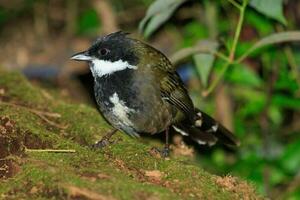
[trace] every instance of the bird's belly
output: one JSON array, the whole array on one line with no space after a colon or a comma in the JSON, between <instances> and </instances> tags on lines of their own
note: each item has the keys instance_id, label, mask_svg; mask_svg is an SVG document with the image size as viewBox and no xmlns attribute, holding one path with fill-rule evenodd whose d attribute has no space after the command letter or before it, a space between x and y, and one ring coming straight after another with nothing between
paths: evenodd
<instances>
[{"instance_id":1,"label":"bird's belly","mask_svg":"<svg viewBox=\"0 0 300 200\"><path fill-rule=\"evenodd\" d=\"M111 125L118 129L125 131L127 133L132 136L137 135L135 125L130 116L135 113L137 111L133 109L126 106L125 102L120 99L117 93L112 94L108 99L104 97L99 99L98 102L97 102L101 112Z\"/></svg>"},{"instance_id":2,"label":"bird's belly","mask_svg":"<svg viewBox=\"0 0 300 200\"><path fill-rule=\"evenodd\" d=\"M115 92L109 96L99 95L97 99L98 106L103 115L112 126L123 131L132 136L136 136L140 133L152 134L164 131L170 124L172 119L169 110L165 104L157 97L151 96L147 96L142 99L136 98L134 95L130 97L130 103L124 100L121 95Z\"/></svg>"},{"instance_id":3,"label":"bird's belly","mask_svg":"<svg viewBox=\"0 0 300 200\"><path fill-rule=\"evenodd\" d=\"M130 135L135 135L139 133L147 133L152 134L160 132L166 129L171 123L173 116L172 110L169 104L162 101L159 86L154 80L154 78L150 73L135 75L136 70L124 70L122 71L116 72L106 77L103 77L95 80L95 92L96 100L101 112L108 121L112 125L116 128L120 129Z\"/></svg>"}]
</instances>

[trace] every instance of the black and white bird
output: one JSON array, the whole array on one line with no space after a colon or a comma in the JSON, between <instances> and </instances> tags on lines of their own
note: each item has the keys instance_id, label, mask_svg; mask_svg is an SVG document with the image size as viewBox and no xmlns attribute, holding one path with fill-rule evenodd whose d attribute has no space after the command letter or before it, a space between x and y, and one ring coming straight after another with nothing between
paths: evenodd
<instances>
[{"instance_id":1,"label":"black and white bird","mask_svg":"<svg viewBox=\"0 0 300 200\"><path fill-rule=\"evenodd\" d=\"M70 59L88 62L91 71L94 78L94 92L97 103L102 114L113 127L117 130L121 130L131 136L138 137L140 133L147 134L154 134L162 132L166 132L166 146L164 150L164 154L168 154L168 135L169 127L183 135L189 137L201 145L207 144L208 146L215 144L218 140L226 145L232 146L236 146L240 143L232 133L205 113L194 107L193 103L181 79L174 68L171 63L165 55L156 49L136 39L128 37L126 33L120 31L98 38L88 50L73 55ZM102 146L108 143L109 138L116 131L112 131L95 145Z\"/></svg>"}]
</instances>

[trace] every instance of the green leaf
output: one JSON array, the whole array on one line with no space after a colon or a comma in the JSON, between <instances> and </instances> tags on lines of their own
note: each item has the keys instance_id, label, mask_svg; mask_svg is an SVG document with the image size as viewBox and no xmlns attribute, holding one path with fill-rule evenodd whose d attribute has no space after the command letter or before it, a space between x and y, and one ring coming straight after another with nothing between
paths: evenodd
<instances>
[{"instance_id":1,"label":"green leaf","mask_svg":"<svg viewBox=\"0 0 300 200\"><path fill-rule=\"evenodd\" d=\"M291 93L298 92L296 91L300 88L299 87L296 81L292 76L292 73L290 73L289 69L285 67L280 69L277 81L275 82L274 89L277 90L282 90L289 91Z\"/></svg>"},{"instance_id":2,"label":"green leaf","mask_svg":"<svg viewBox=\"0 0 300 200\"><path fill-rule=\"evenodd\" d=\"M250 86L253 87L257 87L261 86L262 82L262 81L257 74L247 66L245 65L233 65L231 70L230 73L227 73L226 78L228 80L234 83L236 83L240 85Z\"/></svg>"},{"instance_id":3,"label":"green leaf","mask_svg":"<svg viewBox=\"0 0 300 200\"><path fill-rule=\"evenodd\" d=\"M283 114L280 109L281 108L276 107L278 106L270 105L268 111L268 115L272 122L273 123L276 125L280 125L280 124L283 120Z\"/></svg>"},{"instance_id":4,"label":"green leaf","mask_svg":"<svg viewBox=\"0 0 300 200\"><path fill-rule=\"evenodd\" d=\"M239 110L239 114L243 117L255 117L261 113L264 109L266 102L265 98L260 98L262 99L256 99L253 101L249 101L245 103L243 107Z\"/></svg>"},{"instance_id":5,"label":"green leaf","mask_svg":"<svg viewBox=\"0 0 300 200\"><path fill-rule=\"evenodd\" d=\"M196 68L199 74L200 74L200 78L203 85L206 89L207 85L209 76L214 60L214 56L210 54L200 53L195 55L194 54L194 58L193 56L196 66Z\"/></svg>"},{"instance_id":6,"label":"green leaf","mask_svg":"<svg viewBox=\"0 0 300 200\"><path fill-rule=\"evenodd\" d=\"M245 13L245 17L246 23L254 27L257 32L258 32L260 36L268 35L274 32L274 28L273 24L270 19L263 16L253 10L249 10Z\"/></svg>"},{"instance_id":7,"label":"green leaf","mask_svg":"<svg viewBox=\"0 0 300 200\"><path fill-rule=\"evenodd\" d=\"M78 30L79 34L92 34L97 33L100 25L100 22L97 13L94 9L89 9L85 11L84 12L79 18L78 26Z\"/></svg>"},{"instance_id":8,"label":"green leaf","mask_svg":"<svg viewBox=\"0 0 300 200\"><path fill-rule=\"evenodd\" d=\"M255 9L262 14L266 15L266 16L274 19L280 22L285 25L287 24L287 22L283 14L283 0L251 0L250 2L250 6L251 6Z\"/></svg>"},{"instance_id":9,"label":"green leaf","mask_svg":"<svg viewBox=\"0 0 300 200\"><path fill-rule=\"evenodd\" d=\"M287 31L285 32L275 33L271 35L267 36L263 38L257 42L247 51L239 58L238 57L237 62L241 62L243 60L250 54L254 51L265 46L270 45L276 44L284 42L300 42L300 31Z\"/></svg>"},{"instance_id":10,"label":"green leaf","mask_svg":"<svg viewBox=\"0 0 300 200\"><path fill-rule=\"evenodd\" d=\"M274 186L275 185L282 183L283 181L287 179L286 174L285 176L284 170L283 170L280 168L276 166L271 164L271 165L268 166L268 170L270 173L270 184Z\"/></svg>"},{"instance_id":11,"label":"green leaf","mask_svg":"<svg viewBox=\"0 0 300 200\"><path fill-rule=\"evenodd\" d=\"M211 54L203 53L198 53L193 56L193 57L196 67L198 73L199 73L201 81L204 87L207 87L208 79L215 59L215 56ZM218 43L214 41L207 41L203 40L197 45L200 46L204 46L208 47L209 51L214 52L216 51L218 47Z\"/></svg>"},{"instance_id":12,"label":"green leaf","mask_svg":"<svg viewBox=\"0 0 300 200\"><path fill-rule=\"evenodd\" d=\"M147 11L146 15L140 23L139 26L139 30L144 33L145 37L148 37L155 31L165 22L170 18L173 13L180 5L186 1L187 0L157 0L152 4L151 4Z\"/></svg>"},{"instance_id":13,"label":"green leaf","mask_svg":"<svg viewBox=\"0 0 300 200\"><path fill-rule=\"evenodd\" d=\"M242 102L244 102L244 106L243 106L238 110L239 116L243 117L256 116L262 112L265 107L266 103L266 95L265 93L254 88L237 86L239 87L233 87L233 92L236 97Z\"/></svg>"},{"instance_id":14,"label":"green leaf","mask_svg":"<svg viewBox=\"0 0 300 200\"><path fill-rule=\"evenodd\" d=\"M272 103L273 105L285 108L297 109L300 110L300 99L292 98L291 96L287 96L279 94L272 96Z\"/></svg>"},{"instance_id":15,"label":"green leaf","mask_svg":"<svg viewBox=\"0 0 300 200\"><path fill-rule=\"evenodd\" d=\"M299 170L300 162L300 139L299 139L295 141L294 142L287 145L281 157L280 162L283 168L289 172L290 173L295 173Z\"/></svg>"},{"instance_id":16,"label":"green leaf","mask_svg":"<svg viewBox=\"0 0 300 200\"><path fill-rule=\"evenodd\" d=\"M300 188L299 187L297 188L296 186L292 192L288 192L287 195L286 200L299 200L300 198Z\"/></svg>"},{"instance_id":17,"label":"green leaf","mask_svg":"<svg viewBox=\"0 0 300 200\"><path fill-rule=\"evenodd\" d=\"M208 38L209 36L208 31L205 25L200 23L196 21L192 21L184 26L183 31L183 47L190 47L196 44L199 39L201 39Z\"/></svg>"}]
</instances>

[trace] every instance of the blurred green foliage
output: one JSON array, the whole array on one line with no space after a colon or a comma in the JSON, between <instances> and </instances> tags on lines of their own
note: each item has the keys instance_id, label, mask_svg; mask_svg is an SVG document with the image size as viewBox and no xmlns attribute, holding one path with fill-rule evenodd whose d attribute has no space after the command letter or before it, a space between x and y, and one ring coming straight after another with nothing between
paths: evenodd
<instances>
[{"instance_id":1,"label":"blurred green foliage","mask_svg":"<svg viewBox=\"0 0 300 200\"><path fill-rule=\"evenodd\" d=\"M78 34L82 34L91 35L96 34L100 26L100 22L96 11L93 9L88 9L83 12L82 13L79 17L77 29Z\"/></svg>"},{"instance_id":2,"label":"blurred green foliage","mask_svg":"<svg viewBox=\"0 0 300 200\"><path fill-rule=\"evenodd\" d=\"M225 151L221 148L210 149L208 154L199 156L199 163L209 170L219 174L229 173L243 177L255 183L261 192L276 199L300 199L300 186L299 182L300 164L300 128L299 124L300 116L299 110L300 106L299 74L300 64L299 53L300 31L292 33L283 31L300 29L294 25L297 24L296 18L290 19L285 18L283 11L284 5L282 0L264 0L236 1L232 0L224 1L216 1L202 0L204 1L190 3L202 7L201 11L194 19L182 24L178 24L173 20L167 23L175 24L182 32L182 47L196 46L199 42L213 37L209 27L215 27L218 32L218 38L212 38L220 44L219 55L211 51L214 61L209 57L196 56L198 52L194 52L194 65L198 69L199 77L202 81L201 90L211 92L215 91L216 87L220 82L214 85L217 76L221 76L222 84L231 87L227 92L230 96L234 106L233 113L234 131L241 139L242 145L236 153ZM144 20L155 20L158 25L151 30L157 31L166 21L166 17L161 17L161 21L157 22L162 14L157 15L153 10L157 4L163 3L163 0L156 0L150 7L152 15L147 14L145 18L141 23L140 30L148 37L153 33L148 31ZM196 97L195 104L209 112L212 104L210 97L205 100ZM207 16L212 18L214 13L207 9L207 4L211 4L218 13L215 21L207 20ZM238 18L245 17L241 22L241 26L237 25ZM180 3L183 1L170 0L169 3ZM287 1L297 7L299 3ZM235 39L238 43L233 51ZM160 8L156 12L164 12ZM212 70L204 70L212 66ZM243 5L245 5L245 11L243 14ZM184 60L181 62L190 62L190 60ZM282 33L276 34L280 29ZM175 10L172 14L177 15Z\"/></svg>"}]
</instances>

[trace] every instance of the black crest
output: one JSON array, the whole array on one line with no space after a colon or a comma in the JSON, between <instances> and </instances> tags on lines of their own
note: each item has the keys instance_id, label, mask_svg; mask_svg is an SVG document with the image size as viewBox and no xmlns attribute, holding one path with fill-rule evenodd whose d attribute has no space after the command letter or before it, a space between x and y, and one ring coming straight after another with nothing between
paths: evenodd
<instances>
[{"instance_id":1,"label":"black crest","mask_svg":"<svg viewBox=\"0 0 300 200\"><path fill-rule=\"evenodd\" d=\"M125 40L130 38L126 37L131 33L120 31L116 31L118 32L114 32L104 36L97 38L97 39L93 44L93 45L97 45L97 44L105 41L118 40Z\"/></svg>"},{"instance_id":2,"label":"black crest","mask_svg":"<svg viewBox=\"0 0 300 200\"><path fill-rule=\"evenodd\" d=\"M93 56L97 57L99 59L112 61L112 62L120 60L126 61L130 64L132 65L136 65L138 61L138 59L133 50L134 48L135 40L132 39L126 36L130 33L121 31L117 31L117 32L112 33L102 37L98 38L88 50L90 55Z\"/></svg>"},{"instance_id":3,"label":"black crest","mask_svg":"<svg viewBox=\"0 0 300 200\"><path fill-rule=\"evenodd\" d=\"M112 33L105 36L104 37L103 39L124 39L131 33L121 31L117 31L117 32Z\"/></svg>"}]
</instances>

